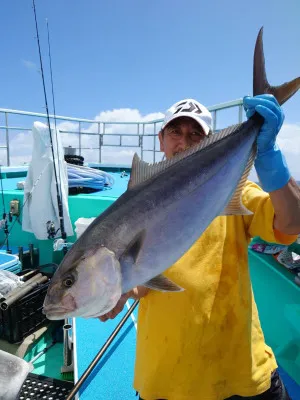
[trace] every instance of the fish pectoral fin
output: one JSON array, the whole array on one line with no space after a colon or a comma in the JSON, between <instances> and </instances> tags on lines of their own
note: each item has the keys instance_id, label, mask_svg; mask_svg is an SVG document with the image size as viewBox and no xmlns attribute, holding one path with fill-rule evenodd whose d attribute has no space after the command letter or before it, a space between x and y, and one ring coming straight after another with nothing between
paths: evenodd
<instances>
[{"instance_id":1,"label":"fish pectoral fin","mask_svg":"<svg viewBox=\"0 0 300 400\"><path fill-rule=\"evenodd\" d=\"M162 275L158 275L155 277L143 284L143 286L148 287L148 288L164 292L179 292L185 290L169 279Z\"/></svg>"},{"instance_id":2,"label":"fish pectoral fin","mask_svg":"<svg viewBox=\"0 0 300 400\"><path fill-rule=\"evenodd\" d=\"M122 256L122 259L127 259L131 260L131 263L134 264L136 263L138 256L144 240L145 235L145 231L144 230L140 232L139 233L139 234L135 236L133 240L130 242Z\"/></svg>"}]
</instances>

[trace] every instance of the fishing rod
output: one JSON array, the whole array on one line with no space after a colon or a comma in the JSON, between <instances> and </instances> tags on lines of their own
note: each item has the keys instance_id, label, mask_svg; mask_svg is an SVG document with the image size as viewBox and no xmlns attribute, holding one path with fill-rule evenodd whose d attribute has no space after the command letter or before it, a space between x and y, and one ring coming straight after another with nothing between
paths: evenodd
<instances>
[{"instance_id":1,"label":"fishing rod","mask_svg":"<svg viewBox=\"0 0 300 400\"><path fill-rule=\"evenodd\" d=\"M73 398L86 380L90 375L92 371L104 354L119 332L138 304L140 300L136 300L127 312L98 353L87 369L76 384L66 399L69 400ZM56 170L54 153L52 137L50 125L50 121L45 83L43 68L40 45L36 12L35 0L33 0L33 5L35 20L37 39L39 52L40 62L44 93L47 117L48 123L52 154L54 165L54 170L57 193L57 200L59 212L61 234L64 241L66 241L66 233L64 227L62 200L62 196L59 190ZM51 55L50 38L48 22L47 20L48 42L50 69L51 81L54 116L57 150L57 154L59 158L55 111L54 90L52 68ZM63 249L66 254L67 248L65 245Z\"/></svg>"},{"instance_id":2,"label":"fishing rod","mask_svg":"<svg viewBox=\"0 0 300 400\"><path fill-rule=\"evenodd\" d=\"M54 150L51 128L47 97L44 74L39 35L35 2L35 0L31 0L33 1L33 6L35 21L36 35L39 53L40 66L41 70L42 79L44 96L47 118L51 148L52 155L55 180L57 198L57 202L59 214L59 220L61 236L65 243L67 238L65 229L64 224L63 207L62 202L62 197L59 186L56 168ZM52 93L54 112L55 130L57 149L58 151L58 139L56 125L55 111L54 90L52 68L51 58L50 37L48 24L47 20L49 58L50 62L50 69L51 81ZM57 232L51 221L48 221L47 225L48 229L49 238L56 236ZM57 151L58 170L59 168L59 152ZM67 251L66 245L63 248L65 255ZM59 181L61 186L61 179L60 181Z\"/></svg>"},{"instance_id":3,"label":"fishing rod","mask_svg":"<svg viewBox=\"0 0 300 400\"><path fill-rule=\"evenodd\" d=\"M7 220L8 216L6 212L5 201L4 197L3 182L1 166L0 164L0 175L2 200L3 204L3 221L2 225L4 226L4 233L6 238L4 242L4 245L6 241L7 248L6 251L9 254L13 253L12 252L9 248L9 239L8 241L9 235L8 223ZM9 213L9 218L11 218L11 216ZM2 244L0 248L2 248L3 244Z\"/></svg>"},{"instance_id":4,"label":"fishing rod","mask_svg":"<svg viewBox=\"0 0 300 400\"><path fill-rule=\"evenodd\" d=\"M47 32L48 42L48 53L49 59L50 75L51 83L52 97L53 113L55 130L56 134L56 139L57 137L57 133L56 114L55 100L54 91L53 77L52 66L51 47L50 44L50 37L48 19L46 19ZM59 157L58 140L56 140L58 161L59 163ZM61 184L61 173L60 168L58 168L59 174L59 181ZM60 187L60 198L62 198L61 185Z\"/></svg>"},{"instance_id":5,"label":"fishing rod","mask_svg":"<svg viewBox=\"0 0 300 400\"><path fill-rule=\"evenodd\" d=\"M100 350L88 367L77 382L69 394L66 400L72 400L78 392L93 370L104 354L119 332L138 304L140 300L135 300L115 329Z\"/></svg>"},{"instance_id":6,"label":"fishing rod","mask_svg":"<svg viewBox=\"0 0 300 400\"><path fill-rule=\"evenodd\" d=\"M59 213L59 222L60 228L56 229L52 220L47 222L48 239L54 238L59 230L61 231L61 236L65 244L67 236L64 225L61 186L61 177L59 165L59 156L57 135L55 102L54 95L53 75L52 68L51 54L50 37L48 21L47 20L48 42L48 50L50 66L51 83L53 106L54 113L53 111L57 149L57 156L59 175L59 180L60 186L58 183L57 175L54 152L53 140L52 136L50 120L44 74L38 28L36 10L35 1L33 0L33 7L35 20L36 36L38 45L40 64L42 79L45 102L46 113L47 117L53 162L54 173L56 188L58 209ZM8 231L7 216L5 211L4 196L2 181L2 175L0 172L1 178L1 182L3 206L4 212L3 219L5 226L6 239L0 244L0 248L7 244L7 252L10 252L9 247L8 237L12 230L17 220L14 221ZM31 195L35 189L43 174L50 164L50 161L40 174L33 186L29 194L20 208L20 213L21 213L25 205L29 200ZM64 253L67 253L67 246L63 246ZM1 166L0 171L1 173Z\"/></svg>"}]
</instances>

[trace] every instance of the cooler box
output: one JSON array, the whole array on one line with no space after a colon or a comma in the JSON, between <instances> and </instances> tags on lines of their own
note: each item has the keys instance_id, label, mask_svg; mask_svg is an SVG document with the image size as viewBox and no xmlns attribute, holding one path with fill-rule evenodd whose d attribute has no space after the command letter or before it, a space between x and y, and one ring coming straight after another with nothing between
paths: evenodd
<instances>
[{"instance_id":1,"label":"cooler box","mask_svg":"<svg viewBox=\"0 0 300 400\"><path fill-rule=\"evenodd\" d=\"M21 264L19 260L19 257L15 255L6 253L5 251L0 251L0 270L7 270L16 274L20 272L21 272Z\"/></svg>"},{"instance_id":2,"label":"cooler box","mask_svg":"<svg viewBox=\"0 0 300 400\"><path fill-rule=\"evenodd\" d=\"M75 221L75 231L77 238L77 240L86 229L96 218L97 217L85 218L81 217Z\"/></svg>"}]
</instances>

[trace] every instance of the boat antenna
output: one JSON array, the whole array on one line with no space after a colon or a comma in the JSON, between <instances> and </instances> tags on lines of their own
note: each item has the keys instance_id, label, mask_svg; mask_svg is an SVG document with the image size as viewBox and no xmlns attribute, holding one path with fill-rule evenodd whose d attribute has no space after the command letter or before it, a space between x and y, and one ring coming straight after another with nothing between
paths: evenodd
<instances>
[{"instance_id":1,"label":"boat antenna","mask_svg":"<svg viewBox=\"0 0 300 400\"><path fill-rule=\"evenodd\" d=\"M53 162L54 173L56 186L57 196L57 200L59 215L59 220L62 239L66 242L66 233L65 231L63 214L62 197L59 188L57 173L56 168L54 151L50 120L46 90L44 74L40 43L36 11L35 0L31 0L33 1L33 6L35 21L36 35L39 53L40 65L42 78L44 97L47 117L51 147ZM50 41L49 28L48 31L48 43L49 51L50 67L52 88L52 92L54 112L56 143L58 143L57 131L56 127L55 108L53 81L51 57L50 46ZM49 234L49 238L56 237L57 231L53 230L53 224L48 220ZM58 164L59 168L59 155L57 150ZM67 250L65 245L63 249L66 254ZM48 22L47 27L48 29ZM61 186L61 179L60 184Z\"/></svg>"}]
</instances>

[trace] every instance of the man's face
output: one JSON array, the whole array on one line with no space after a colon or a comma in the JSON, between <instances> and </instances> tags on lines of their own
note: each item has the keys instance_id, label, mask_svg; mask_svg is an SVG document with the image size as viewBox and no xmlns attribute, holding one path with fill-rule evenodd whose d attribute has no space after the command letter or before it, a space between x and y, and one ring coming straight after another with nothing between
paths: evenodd
<instances>
[{"instance_id":1,"label":"man's face","mask_svg":"<svg viewBox=\"0 0 300 400\"><path fill-rule=\"evenodd\" d=\"M199 124L194 120L188 117L180 117L171 122L165 127L163 131L159 132L160 150L165 153L167 159L168 159L192 146L198 143L205 138L205 133Z\"/></svg>"}]
</instances>

